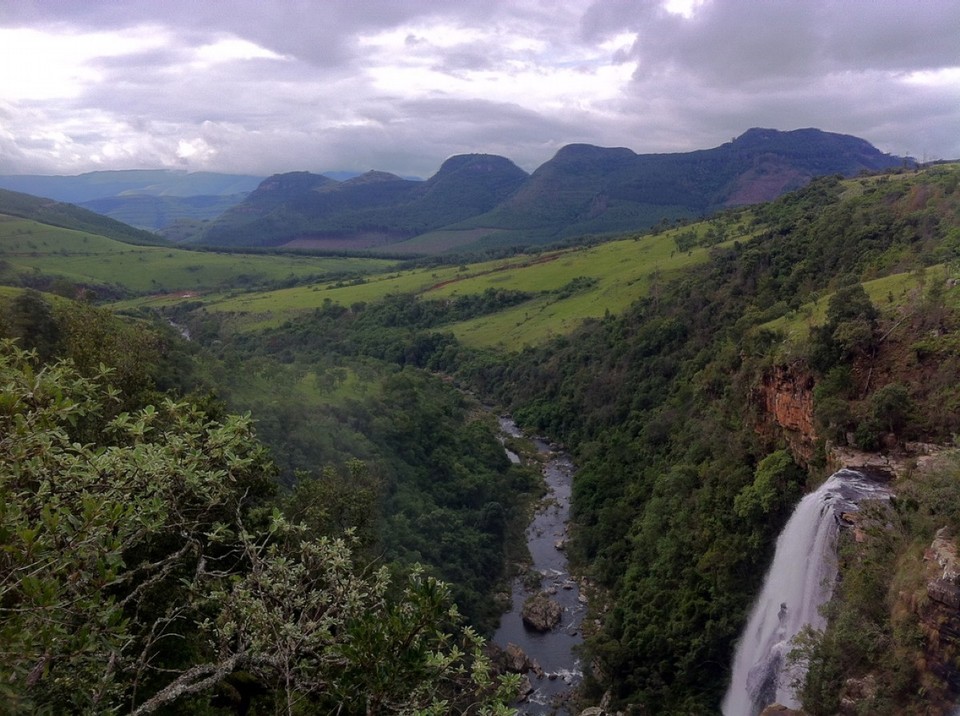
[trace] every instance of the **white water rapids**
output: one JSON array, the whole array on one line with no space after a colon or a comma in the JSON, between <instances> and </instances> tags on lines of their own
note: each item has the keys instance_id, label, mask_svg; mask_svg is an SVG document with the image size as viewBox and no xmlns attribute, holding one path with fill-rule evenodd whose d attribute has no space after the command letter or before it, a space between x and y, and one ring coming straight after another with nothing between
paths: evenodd
<instances>
[{"instance_id":1,"label":"white water rapids","mask_svg":"<svg viewBox=\"0 0 960 716\"><path fill-rule=\"evenodd\" d=\"M819 610L831 597L837 574L836 541L841 513L857 511L860 500L890 497L886 487L855 471L844 469L834 474L817 490L800 501L777 541L774 560L766 576L762 591L752 609L748 623L738 642L731 681L722 705L723 716L755 716L766 706L775 702L791 708L799 708L790 683L803 675L788 670L787 656L791 648L790 640L807 624L822 630L826 624Z\"/></svg>"}]
</instances>

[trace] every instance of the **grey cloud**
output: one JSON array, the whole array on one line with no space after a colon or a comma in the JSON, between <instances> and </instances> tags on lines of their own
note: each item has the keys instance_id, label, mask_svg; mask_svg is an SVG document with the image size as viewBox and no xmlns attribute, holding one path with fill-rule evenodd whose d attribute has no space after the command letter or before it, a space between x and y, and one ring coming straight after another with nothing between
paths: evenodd
<instances>
[{"instance_id":1,"label":"grey cloud","mask_svg":"<svg viewBox=\"0 0 960 716\"><path fill-rule=\"evenodd\" d=\"M662 11L654 13L624 12L620 19L639 34L633 53L640 63L639 73L655 73L670 67L682 67L719 86L730 86L753 81L788 81L805 77L818 77L831 72L879 69L905 71L960 64L960 44L955 33L960 25L960 4L940 2L914 3L884 1L867 4L836 2L832 0L789 0L782 2L744 2L740 0L707 0L689 21Z\"/></svg>"},{"instance_id":2,"label":"grey cloud","mask_svg":"<svg viewBox=\"0 0 960 716\"><path fill-rule=\"evenodd\" d=\"M458 48L452 51L443 54L441 60L433 65L433 69L443 72L455 74L467 70L471 71L492 70L498 65L493 56L481 48Z\"/></svg>"},{"instance_id":3,"label":"grey cloud","mask_svg":"<svg viewBox=\"0 0 960 716\"><path fill-rule=\"evenodd\" d=\"M0 4L0 27L106 30L156 26L172 38L169 47L96 62L104 81L86 88L73 100L7 103L0 133L0 171L87 170L95 155L113 167L183 164L189 168L268 173L298 169L376 169L427 176L450 154L479 151L503 154L530 171L571 141L630 147L639 152L685 150L718 145L754 125L789 129L808 125L862 136L889 152L960 157L960 89L902 83L903 76L917 70L960 66L960 4L945 1L845 3L834 0L707 0L689 20L665 11L658 0L600 0L585 9L582 1L502 0L440 4L432 0L231 1L149 0L64 2L57 0L22 0ZM503 82L511 82L507 62L520 58L547 68L552 62L605 61L638 65L622 94L600 106L522 106L469 94L446 94L432 87L415 96L402 88L374 89L365 71L370 60L360 36L397 27L411 32L402 50L434 70L465 79L471 71L503 72ZM500 28L539 42L530 50L503 47L496 41L476 40L441 48L411 29L438 19L460 29L478 28L495 37ZM284 57L232 61L185 71L185 62L197 47L230 37L244 38ZM634 47L604 56L599 44L623 32L637 33ZM210 152L177 159L180 141L202 143Z\"/></svg>"}]
</instances>

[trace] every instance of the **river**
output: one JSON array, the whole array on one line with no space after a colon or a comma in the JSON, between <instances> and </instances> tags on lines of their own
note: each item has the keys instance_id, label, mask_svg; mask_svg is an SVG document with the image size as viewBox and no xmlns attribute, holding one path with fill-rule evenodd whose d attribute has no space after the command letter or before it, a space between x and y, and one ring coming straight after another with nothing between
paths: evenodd
<instances>
[{"instance_id":1,"label":"river","mask_svg":"<svg viewBox=\"0 0 960 716\"><path fill-rule=\"evenodd\" d=\"M504 648L511 643L517 645L543 669L543 676L527 672L533 691L525 702L517 705L520 714L540 715L547 714L568 715L567 700L582 678L580 661L574 650L582 642L581 625L586 609L577 584L569 575L567 560L563 547L567 536L574 465L568 455L554 450L539 437L533 441L537 450L546 457L543 469L547 492L526 531L527 542L532 561L532 569L543 575L540 589L528 589L522 576L512 582L511 609L501 617L500 625L493 638L494 643ZM525 627L520 614L526 598L543 590L564 608L560 624L549 632L539 633ZM510 418L500 417L500 428L504 434L515 437L523 436ZM508 457L516 463L520 458L507 449Z\"/></svg>"}]
</instances>

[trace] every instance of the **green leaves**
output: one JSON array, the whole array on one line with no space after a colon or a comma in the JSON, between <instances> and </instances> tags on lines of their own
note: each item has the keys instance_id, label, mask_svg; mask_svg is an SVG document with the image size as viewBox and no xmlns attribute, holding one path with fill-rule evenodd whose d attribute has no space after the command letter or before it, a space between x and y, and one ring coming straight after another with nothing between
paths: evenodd
<instances>
[{"instance_id":1,"label":"green leaves","mask_svg":"<svg viewBox=\"0 0 960 716\"><path fill-rule=\"evenodd\" d=\"M231 416L216 422L190 403L167 401L122 412L110 419L94 444L72 439L73 416L98 415L118 396L99 379L82 378L69 363L33 369L29 356L8 343L0 345L0 669L0 711L151 713L168 704L187 709L208 698L213 689L242 670L266 710L299 711L307 703L343 713L455 713L468 702L472 713L503 713L508 688L492 679L475 633L458 632L448 587L417 572L398 585L385 569L367 570L355 562L352 531L337 539L288 522L277 507L262 507L274 490L273 469L255 438L249 416ZM359 485L368 480L362 463L351 463L351 475Z\"/></svg>"}]
</instances>

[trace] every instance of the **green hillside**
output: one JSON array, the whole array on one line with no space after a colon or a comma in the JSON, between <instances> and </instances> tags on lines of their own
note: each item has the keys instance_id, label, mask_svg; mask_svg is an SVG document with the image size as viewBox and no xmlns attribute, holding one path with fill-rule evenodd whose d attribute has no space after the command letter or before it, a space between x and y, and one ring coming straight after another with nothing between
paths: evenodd
<instances>
[{"instance_id":1,"label":"green hillside","mask_svg":"<svg viewBox=\"0 0 960 716\"><path fill-rule=\"evenodd\" d=\"M244 287L289 281L378 270L391 265L391 261L361 258L227 254L189 251L172 247L136 246L93 233L47 225L14 216L0 215L0 280L8 284L48 287L51 282L58 280L78 286L103 290L108 294L152 294L207 291L227 287Z\"/></svg>"},{"instance_id":2,"label":"green hillside","mask_svg":"<svg viewBox=\"0 0 960 716\"><path fill-rule=\"evenodd\" d=\"M560 250L464 265L412 269L366 276L350 281L329 282L233 296L209 296L204 300L207 311L232 314L247 329L279 324L288 319L331 303L346 307L380 300L394 294L412 294L426 301L448 302L463 296L478 296L489 290L524 291L531 299L489 315L442 326L454 333L465 345L509 350L543 342L552 336L571 332L585 320L619 312L680 271L709 259L710 245L718 245L720 240L748 239L748 215L724 220L720 231L721 222L705 222L656 234L604 243L592 247Z\"/></svg>"},{"instance_id":3,"label":"green hillside","mask_svg":"<svg viewBox=\"0 0 960 716\"><path fill-rule=\"evenodd\" d=\"M66 204L39 197L7 190L0 188L0 213L32 220L58 227L88 232L126 243L138 245L167 245L168 242L152 233L139 229L71 204Z\"/></svg>"}]
</instances>

